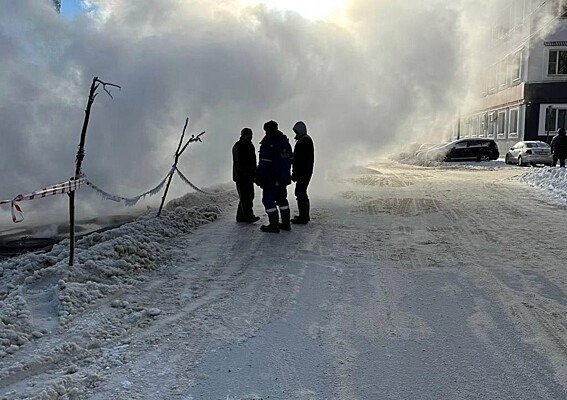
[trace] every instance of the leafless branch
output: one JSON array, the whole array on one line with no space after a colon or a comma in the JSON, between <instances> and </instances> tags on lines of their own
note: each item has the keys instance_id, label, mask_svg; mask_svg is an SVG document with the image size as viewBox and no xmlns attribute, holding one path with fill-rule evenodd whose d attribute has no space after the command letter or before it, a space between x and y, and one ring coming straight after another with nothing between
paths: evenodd
<instances>
[{"instance_id":1,"label":"leafless branch","mask_svg":"<svg viewBox=\"0 0 567 400\"><path fill-rule=\"evenodd\" d=\"M197 141L202 142L201 138L200 138L204 133L205 135L205 131L202 132L196 136L192 135L191 137L184 146L179 153L180 156L185 150L188 146L189 144Z\"/></svg>"},{"instance_id":2,"label":"leafless branch","mask_svg":"<svg viewBox=\"0 0 567 400\"><path fill-rule=\"evenodd\" d=\"M113 98L113 97L109 89L107 89L107 86L114 87L121 89L121 86L112 83L106 82L105 82L97 78L96 77L96 82L97 82L103 85L103 89L109 96L109 97ZM98 89L99 84L97 84L96 88Z\"/></svg>"}]
</instances>

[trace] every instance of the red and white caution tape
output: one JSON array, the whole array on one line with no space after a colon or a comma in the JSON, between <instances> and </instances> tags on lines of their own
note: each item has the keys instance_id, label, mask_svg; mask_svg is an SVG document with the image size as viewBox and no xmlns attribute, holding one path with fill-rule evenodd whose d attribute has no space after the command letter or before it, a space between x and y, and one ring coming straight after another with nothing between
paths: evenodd
<instances>
[{"instance_id":1,"label":"red and white caution tape","mask_svg":"<svg viewBox=\"0 0 567 400\"><path fill-rule=\"evenodd\" d=\"M6 204L10 204L11 206L12 219L15 224L24 220L22 209L18 203L19 201L30 200L68 193L75 191L81 187L86 181L84 176L82 176L76 180L72 178L67 181L36 191L26 195L20 194L13 199L0 201L0 205Z\"/></svg>"},{"instance_id":2,"label":"red and white caution tape","mask_svg":"<svg viewBox=\"0 0 567 400\"><path fill-rule=\"evenodd\" d=\"M195 190L201 193L211 196L217 196L223 193L209 193L195 186L174 164L171 169L164 179L154 188L137 196L128 198L113 194L107 192L91 182L83 175L78 179L71 178L67 181L24 195L20 194L13 199L0 201L0 205L11 204L12 219L14 223L18 223L24 220L22 209L18 202L26 200L31 200L56 195L69 193L75 191L85 184L99 194L103 199L118 202L123 202L127 206L135 206L139 201L147 196L152 196L160 192L168 179L177 171L181 179Z\"/></svg>"}]
</instances>

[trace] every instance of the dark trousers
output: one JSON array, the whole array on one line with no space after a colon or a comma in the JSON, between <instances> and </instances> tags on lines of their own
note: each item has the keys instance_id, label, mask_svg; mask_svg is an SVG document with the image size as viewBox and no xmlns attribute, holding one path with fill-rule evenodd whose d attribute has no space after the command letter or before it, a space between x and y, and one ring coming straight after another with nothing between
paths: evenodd
<instances>
[{"instance_id":1,"label":"dark trousers","mask_svg":"<svg viewBox=\"0 0 567 400\"><path fill-rule=\"evenodd\" d=\"M560 163L560 167L565 167L565 155L553 155L553 162L552 166L556 166L558 160Z\"/></svg>"},{"instance_id":2,"label":"dark trousers","mask_svg":"<svg viewBox=\"0 0 567 400\"><path fill-rule=\"evenodd\" d=\"M239 201L237 213L236 218L237 221L245 221L250 218L254 217L253 207L254 191L254 184L251 180L250 182L236 182L236 186L239 197Z\"/></svg>"},{"instance_id":3,"label":"dark trousers","mask_svg":"<svg viewBox=\"0 0 567 400\"><path fill-rule=\"evenodd\" d=\"M277 206L282 210L289 209L289 203L287 199L287 186L274 186L272 187L263 187L263 195L262 202L265 208L267 213L277 211Z\"/></svg>"},{"instance_id":4,"label":"dark trousers","mask_svg":"<svg viewBox=\"0 0 567 400\"><path fill-rule=\"evenodd\" d=\"M306 179L308 180L298 180L296 183L295 190L295 194L298 204L303 201L308 201L309 199L308 195L307 194L307 190L310 180L311 179Z\"/></svg>"}]
</instances>

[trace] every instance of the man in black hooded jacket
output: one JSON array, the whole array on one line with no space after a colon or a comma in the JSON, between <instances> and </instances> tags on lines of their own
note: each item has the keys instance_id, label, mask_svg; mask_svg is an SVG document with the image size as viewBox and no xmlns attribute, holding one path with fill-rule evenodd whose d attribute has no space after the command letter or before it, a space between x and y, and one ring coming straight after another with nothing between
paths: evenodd
<instances>
[{"instance_id":1,"label":"man in black hooded jacket","mask_svg":"<svg viewBox=\"0 0 567 400\"><path fill-rule=\"evenodd\" d=\"M237 191L239 196L239 201L236 219L237 222L253 223L261 219L254 215L253 209L254 189L254 181L257 167L255 149L252 140L253 134L251 128L244 128L241 132L240 140L235 143L232 149L233 161L233 179L236 184Z\"/></svg>"},{"instance_id":2,"label":"man in black hooded jacket","mask_svg":"<svg viewBox=\"0 0 567 400\"><path fill-rule=\"evenodd\" d=\"M313 173L314 163L314 146L312 138L307 133L305 122L299 121L292 128L296 135L295 137L296 141L293 154L293 165L292 180L296 182L295 193L298 206L299 215L294 217L291 222L295 224L307 224L310 220L310 201L307 193L307 189Z\"/></svg>"},{"instance_id":3,"label":"man in black hooded jacket","mask_svg":"<svg viewBox=\"0 0 567 400\"><path fill-rule=\"evenodd\" d=\"M566 132L564 128L559 128L556 136L552 139L551 144L551 149L553 157L553 166L556 166L558 159L560 163L560 167L565 167L565 160L567 156L567 143Z\"/></svg>"}]
</instances>

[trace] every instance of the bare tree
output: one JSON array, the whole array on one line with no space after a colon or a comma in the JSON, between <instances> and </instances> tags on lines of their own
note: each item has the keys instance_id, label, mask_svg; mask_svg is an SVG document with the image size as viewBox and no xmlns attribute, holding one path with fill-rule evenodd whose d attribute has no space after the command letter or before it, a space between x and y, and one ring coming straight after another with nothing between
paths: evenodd
<instances>
[{"instance_id":1,"label":"bare tree","mask_svg":"<svg viewBox=\"0 0 567 400\"><path fill-rule=\"evenodd\" d=\"M97 77L94 77L91 86L85 112L85 116L81 134L80 142L76 157L76 165L74 179L76 180L81 178L81 168L85 153L84 150L88 125L92 106L98 94L97 90L102 85L103 90L112 98L112 96L108 87L113 87L120 88L120 86L110 83L104 82ZM70 235L70 243L69 266L72 266L74 262L75 242L75 192L73 191L69 193Z\"/></svg>"}]
</instances>

